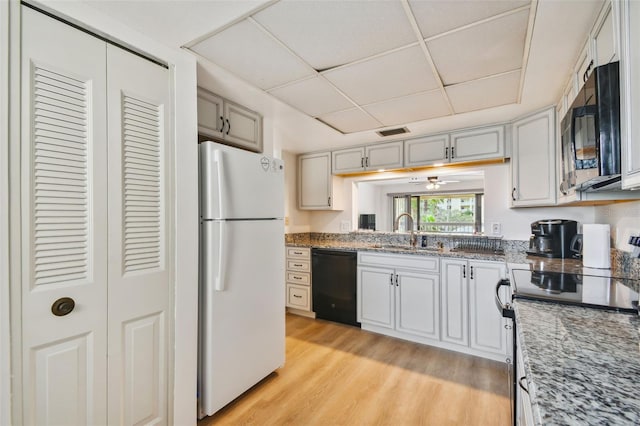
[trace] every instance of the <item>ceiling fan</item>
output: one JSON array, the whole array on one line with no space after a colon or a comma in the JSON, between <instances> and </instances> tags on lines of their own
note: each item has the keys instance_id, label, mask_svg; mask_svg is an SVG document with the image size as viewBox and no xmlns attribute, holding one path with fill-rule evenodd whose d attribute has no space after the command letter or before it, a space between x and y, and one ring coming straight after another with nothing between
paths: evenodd
<instances>
[{"instance_id":1,"label":"ceiling fan","mask_svg":"<svg viewBox=\"0 0 640 426\"><path fill-rule=\"evenodd\" d=\"M454 180L441 180L436 176L432 176L425 178L412 177L409 182L418 185L422 185L426 184L426 189L431 190L438 189L442 185L449 183L457 183L460 181Z\"/></svg>"}]
</instances>

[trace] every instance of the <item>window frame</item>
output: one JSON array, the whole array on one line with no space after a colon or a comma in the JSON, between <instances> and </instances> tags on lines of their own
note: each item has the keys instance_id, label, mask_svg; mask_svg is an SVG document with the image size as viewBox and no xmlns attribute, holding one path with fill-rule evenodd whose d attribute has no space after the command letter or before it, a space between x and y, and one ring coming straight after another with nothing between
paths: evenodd
<instances>
[{"instance_id":1,"label":"window frame","mask_svg":"<svg viewBox=\"0 0 640 426\"><path fill-rule=\"evenodd\" d=\"M484 191L478 190L471 190L473 191L421 192L393 193L387 194L390 198L391 209L392 231L394 227L396 217L405 212L409 212L414 219L413 230L417 232L427 232L441 234L445 235L450 234L460 234L469 235L482 234L484 230L483 221L484 207ZM420 230L420 198L427 197L447 198L452 199L471 196L475 196L474 223L441 223L435 222L433 226L461 225L472 226L473 230L469 232L434 230ZM403 232L410 232L407 228L407 220L398 222L398 231ZM405 202L402 212L398 213L396 202L404 198ZM417 214L413 214L412 201L417 199L416 206Z\"/></svg>"}]
</instances>

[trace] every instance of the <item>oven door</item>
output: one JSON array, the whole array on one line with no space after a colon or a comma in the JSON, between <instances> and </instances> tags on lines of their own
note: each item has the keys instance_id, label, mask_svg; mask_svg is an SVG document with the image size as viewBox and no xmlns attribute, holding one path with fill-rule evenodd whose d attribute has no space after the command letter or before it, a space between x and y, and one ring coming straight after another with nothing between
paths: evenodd
<instances>
[{"instance_id":1,"label":"oven door","mask_svg":"<svg viewBox=\"0 0 640 426\"><path fill-rule=\"evenodd\" d=\"M503 317L512 319L512 329L513 333L512 338L513 349L512 356L512 362L508 366L508 380L510 396L512 418L514 426L518 425L517 398L517 388L518 384L517 375L517 341L516 328L515 313L512 307L509 303L503 303L500 296L501 288L505 286L510 287L511 284L509 279L502 279L498 281L495 290L495 303L500 313Z\"/></svg>"}]
</instances>

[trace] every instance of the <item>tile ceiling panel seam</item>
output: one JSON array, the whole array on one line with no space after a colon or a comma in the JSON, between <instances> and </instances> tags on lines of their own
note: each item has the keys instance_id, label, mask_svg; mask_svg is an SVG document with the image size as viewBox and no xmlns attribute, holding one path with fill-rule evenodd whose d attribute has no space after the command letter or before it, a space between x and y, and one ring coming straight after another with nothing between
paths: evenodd
<instances>
[{"instance_id":1,"label":"tile ceiling panel seam","mask_svg":"<svg viewBox=\"0 0 640 426\"><path fill-rule=\"evenodd\" d=\"M356 108L376 122L383 126L381 122L367 111L363 109L360 105L335 86L332 82L322 75L301 57L266 28L252 17L248 17L245 19L273 40L290 54L292 55L300 61L318 77L320 78L332 87L342 96L350 102ZM265 92L269 93L269 90L274 90L274 88L265 89Z\"/></svg>"},{"instance_id":2,"label":"tile ceiling panel seam","mask_svg":"<svg viewBox=\"0 0 640 426\"><path fill-rule=\"evenodd\" d=\"M453 106L446 91L440 74L426 45L426 43L415 17L407 0L401 0L402 5L408 20L418 40L418 42L425 57L432 70L436 81L449 109L450 115L454 115L455 113Z\"/></svg>"},{"instance_id":3,"label":"tile ceiling panel seam","mask_svg":"<svg viewBox=\"0 0 640 426\"><path fill-rule=\"evenodd\" d=\"M190 41L180 47L189 49L189 51L194 52L191 48L203 41L212 37L218 34L239 23L257 13L271 6L280 0L272 0L267 2L232 20L226 24L216 29L201 35L195 39Z\"/></svg>"},{"instance_id":4,"label":"tile ceiling panel seam","mask_svg":"<svg viewBox=\"0 0 640 426\"><path fill-rule=\"evenodd\" d=\"M480 81L494 78L522 71L521 68L517 68L510 70L493 74L470 80L457 83L447 86L447 88L456 87L462 86L478 82Z\"/></svg>"},{"instance_id":5,"label":"tile ceiling panel seam","mask_svg":"<svg viewBox=\"0 0 640 426\"><path fill-rule=\"evenodd\" d=\"M538 0L532 0L530 7L528 24L527 29L527 34L525 39L525 43L521 68L521 73L519 86L517 98L516 103L520 104L522 100L522 95L524 88L524 84L525 78L529 57L531 46L531 42L533 34L538 2Z\"/></svg>"},{"instance_id":6,"label":"tile ceiling panel seam","mask_svg":"<svg viewBox=\"0 0 640 426\"><path fill-rule=\"evenodd\" d=\"M526 5L491 16L453 29L431 36L423 39L425 42L429 42L447 36L487 23L521 12L530 8L530 5ZM402 0L403 2L408 0Z\"/></svg>"}]
</instances>

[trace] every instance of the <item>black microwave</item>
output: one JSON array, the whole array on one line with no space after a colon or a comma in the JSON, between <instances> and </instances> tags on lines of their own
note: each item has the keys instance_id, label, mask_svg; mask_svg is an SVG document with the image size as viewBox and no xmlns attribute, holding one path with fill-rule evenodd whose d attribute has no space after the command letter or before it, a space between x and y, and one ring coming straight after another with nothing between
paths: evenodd
<instances>
[{"instance_id":1,"label":"black microwave","mask_svg":"<svg viewBox=\"0 0 640 426\"><path fill-rule=\"evenodd\" d=\"M588 78L561 122L561 180L560 191L567 195L571 190L590 191L620 188L621 174L620 107L619 62L613 62L596 68Z\"/></svg>"}]
</instances>

